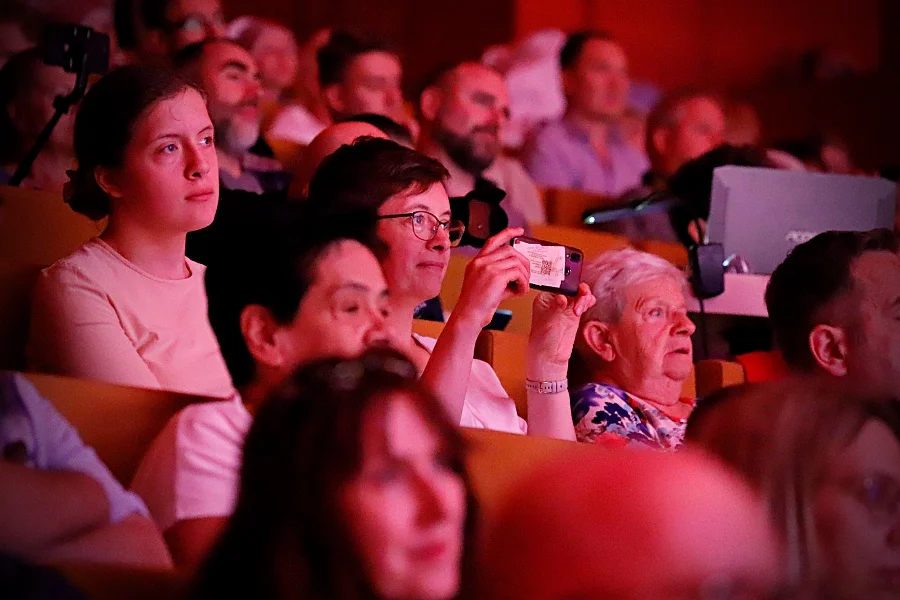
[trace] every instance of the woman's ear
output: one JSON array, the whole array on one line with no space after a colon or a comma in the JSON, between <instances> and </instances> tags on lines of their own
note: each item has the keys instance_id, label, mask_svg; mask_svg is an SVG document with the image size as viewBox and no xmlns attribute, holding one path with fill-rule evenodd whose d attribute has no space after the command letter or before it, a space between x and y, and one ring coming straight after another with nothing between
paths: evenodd
<instances>
[{"instance_id":1,"label":"woman's ear","mask_svg":"<svg viewBox=\"0 0 900 600\"><path fill-rule=\"evenodd\" d=\"M598 321L588 321L582 329L582 335L586 346L597 356L605 362L612 362L616 357L616 352L611 342L611 331L609 326L605 323Z\"/></svg>"},{"instance_id":2,"label":"woman's ear","mask_svg":"<svg viewBox=\"0 0 900 600\"><path fill-rule=\"evenodd\" d=\"M281 369L285 364L285 356L278 342L277 335L278 325L267 308L259 305L248 305L240 312L240 328L245 343L255 362L272 368Z\"/></svg>"},{"instance_id":3,"label":"woman's ear","mask_svg":"<svg viewBox=\"0 0 900 600\"><path fill-rule=\"evenodd\" d=\"M821 324L815 326L809 335L808 339L810 351L819 367L834 376L841 377L847 375L847 359L848 347L847 332L841 327Z\"/></svg>"},{"instance_id":4,"label":"woman's ear","mask_svg":"<svg viewBox=\"0 0 900 600\"><path fill-rule=\"evenodd\" d=\"M121 198L123 194L117 180L118 179L112 169L98 166L94 168L94 178L98 185L109 197L116 198Z\"/></svg>"}]
</instances>

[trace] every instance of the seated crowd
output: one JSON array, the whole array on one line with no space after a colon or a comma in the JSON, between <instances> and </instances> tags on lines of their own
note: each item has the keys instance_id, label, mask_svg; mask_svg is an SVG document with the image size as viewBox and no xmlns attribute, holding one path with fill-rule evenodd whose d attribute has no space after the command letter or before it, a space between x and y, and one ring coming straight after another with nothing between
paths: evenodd
<instances>
[{"instance_id":1,"label":"seated crowd","mask_svg":"<svg viewBox=\"0 0 900 600\"><path fill-rule=\"evenodd\" d=\"M21 185L57 196L78 214L101 224L102 233L42 270L32 291L25 359L32 372L193 397L157 431L128 481L119 480L28 374L0 370L0 584L54 575L33 565L101 564L178 573L187 597L567 600L577 598L900 598L900 233L888 230L822 233L796 246L768 279L764 301L787 375L776 381L735 385L697 399L689 274L663 257L629 247L587 256L574 294L529 290L533 263L511 243L549 220L539 186L596 193L618 208L663 191L683 202L602 225L633 240L699 241L705 233L712 168L727 164L786 167L785 151L726 144L726 100L705 89L667 95L648 113L643 145L625 131L630 85L625 47L606 31L570 34L557 52L565 114L535 127L519 153L506 152L502 142L513 108L503 73L480 62L464 62L436 71L413 103L404 101L402 58L388 44L329 29L300 44L285 25L249 16L226 22L219 0L115 0L116 39L122 64L92 82L76 111L62 118ZM75 76L43 63L39 47L14 52L0 69L0 181L7 182L53 113L53 97L69 92ZM510 488L502 499L482 507L475 457L500 439L556 453L513 482L507 473L481 474ZM488 185L499 187L506 221L476 247L459 250L468 230L450 202ZM530 328L517 342L522 354L487 362L475 356L499 308L531 296ZM466 260L455 305L441 305L453 257ZM497 367L500 361L522 360L523 389L512 389ZM441 323L432 337L418 333L425 314ZM289 161L283 148L301 146Z\"/></svg>"}]
</instances>

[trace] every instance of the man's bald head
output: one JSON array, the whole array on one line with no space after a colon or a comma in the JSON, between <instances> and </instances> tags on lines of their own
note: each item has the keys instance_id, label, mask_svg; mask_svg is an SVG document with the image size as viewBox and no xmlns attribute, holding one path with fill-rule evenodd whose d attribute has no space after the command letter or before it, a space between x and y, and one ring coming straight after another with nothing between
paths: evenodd
<instances>
[{"instance_id":1,"label":"man's bald head","mask_svg":"<svg viewBox=\"0 0 900 600\"><path fill-rule=\"evenodd\" d=\"M479 63L464 62L446 71L430 86L423 91L420 100L420 109L427 141L440 147L452 161L465 171L478 175L492 164L502 149L500 138L501 129L509 120L509 98L503 78L494 70Z\"/></svg>"},{"instance_id":2,"label":"man's bald head","mask_svg":"<svg viewBox=\"0 0 900 600\"><path fill-rule=\"evenodd\" d=\"M599 457L568 457L539 469L519 485L493 523L488 526L482 566L485 576L479 597L502 597L512 600L556 600L599 597L622 598L689 597L712 586L735 586L739 589L770 590L778 581L778 545L763 507L745 483L702 456L685 453L674 455L635 452Z\"/></svg>"},{"instance_id":3,"label":"man's bald head","mask_svg":"<svg viewBox=\"0 0 900 600\"><path fill-rule=\"evenodd\" d=\"M322 160L344 145L353 143L357 139L361 137L370 137L388 139L387 135L375 126L365 123L350 121L336 124L329 127L318 134L304 151L297 172L297 180L295 184L301 185L304 193L312 177Z\"/></svg>"}]
</instances>

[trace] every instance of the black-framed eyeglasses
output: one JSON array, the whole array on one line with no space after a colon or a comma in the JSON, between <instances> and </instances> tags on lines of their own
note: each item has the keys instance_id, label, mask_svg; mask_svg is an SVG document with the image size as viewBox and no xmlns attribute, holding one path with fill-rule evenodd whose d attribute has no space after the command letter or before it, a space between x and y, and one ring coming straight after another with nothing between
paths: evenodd
<instances>
[{"instance_id":1,"label":"black-framed eyeglasses","mask_svg":"<svg viewBox=\"0 0 900 600\"><path fill-rule=\"evenodd\" d=\"M447 221L441 221L438 217L431 213L426 211L416 211L411 213L395 214L378 216L377 220L400 218L409 218L413 228L413 231L417 238L424 241L430 241L436 236L439 228L447 232L451 247L456 247L460 242L465 231L465 225L461 221L451 219Z\"/></svg>"}]
</instances>

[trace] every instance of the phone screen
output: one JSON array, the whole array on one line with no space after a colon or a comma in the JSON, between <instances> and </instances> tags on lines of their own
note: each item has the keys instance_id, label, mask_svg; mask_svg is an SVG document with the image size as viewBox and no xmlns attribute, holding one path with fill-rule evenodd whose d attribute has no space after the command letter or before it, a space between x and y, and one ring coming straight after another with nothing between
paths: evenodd
<instances>
[{"instance_id":1,"label":"phone screen","mask_svg":"<svg viewBox=\"0 0 900 600\"><path fill-rule=\"evenodd\" d=\"M530 267L530 274L529 283L531 288L571 295L577 295L578 286L580 282L582 255L581 251L575 248L526 237L519 237L512 240L512 247L529 259Z\"/></svg>"}]
</instances>

